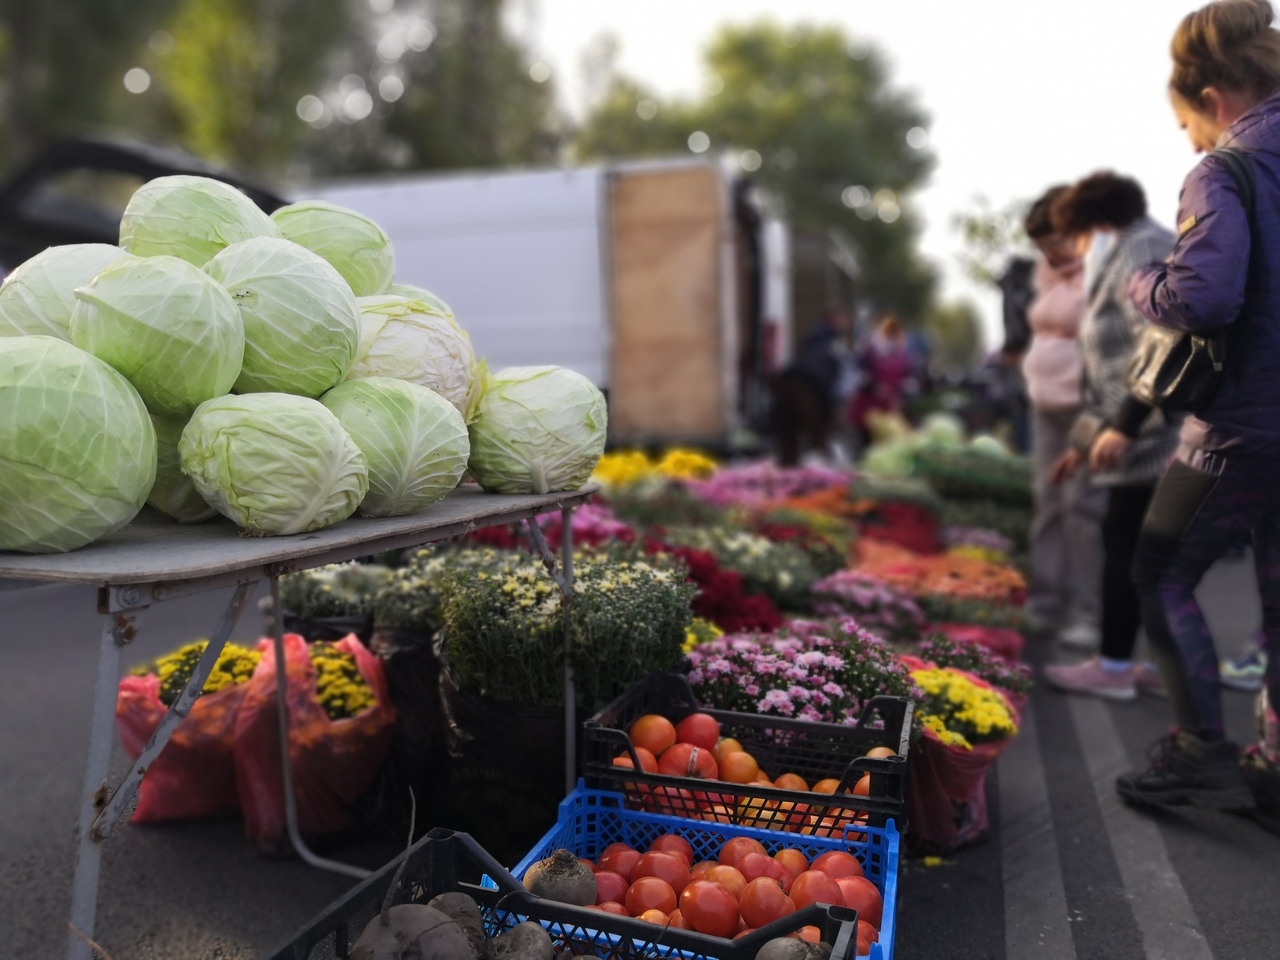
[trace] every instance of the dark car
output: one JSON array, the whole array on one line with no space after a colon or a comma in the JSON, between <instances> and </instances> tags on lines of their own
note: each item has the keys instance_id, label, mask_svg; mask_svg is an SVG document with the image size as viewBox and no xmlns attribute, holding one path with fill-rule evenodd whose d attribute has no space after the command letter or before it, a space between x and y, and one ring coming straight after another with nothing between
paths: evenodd
<instances>
[{"instance_id":1,"label":"dark car","mask_svg":"<svg viewBox=\"0 0 1280 960\"><path fill-rule=\"evenodd\" d=\"M204 176L220 180L240 189L269 214L289 201L186 152L132 141L94 138L77 138L56 142L15 173L0 189L0 277L49 246L73 243L118 243L121 217L130 197L141 184L158 177L181 174Z\"/></svg>"}]
</instances>

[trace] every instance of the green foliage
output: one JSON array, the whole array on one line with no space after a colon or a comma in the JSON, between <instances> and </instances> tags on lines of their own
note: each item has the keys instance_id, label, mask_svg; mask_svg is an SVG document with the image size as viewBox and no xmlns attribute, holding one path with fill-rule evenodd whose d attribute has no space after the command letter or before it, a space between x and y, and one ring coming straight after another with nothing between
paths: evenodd
<instances>
[{"instance_id":1,"label":"green foliage","mask_svg":"<svg viewBox=\"0 0 1280 960\"><path fill-rule=\"evenodd\" d=\"M391 579L392 572L385 567L369 564L347 563L327 566L285 575L280 580L281 603L286 610L300 617L307 618L366 616L373 611L375 597Z\"/></svg>"},{"instance_id":2,"label":"green foliage","mask_svg":"<svg viewBox=\"0 0 1280 960\"><path fill-rule=\"evenodd\" d=\"M1014 255L1028 253L1030 246L1022 227L1028 204L1023 201L1015 201L997 210L986 197L979 195L974 198L974 210L953 216L953 226L961 235L963 249L958 258L962 269L969 278L980 284L997 284L1006 269L1009 258Z\"/></svg>"},{"instance_id":3,"label":"green foliage","mask_svg":"<svg viewBox=\"0 0 1280 960\"><path fill-rule=\"evenodd\" d=\"M688 137L697 130L709 136L712 150L755 151L761 164L752 179L784 201L792 224L801 229L837 230L851 237L861 263L863 293L879 305L897 309L909 317L919 317L932 294L933 273L914 251L920 224L905 196L922 183L934 163L931 152L908 145L907 133L928 121L909 96L891 86L886 63L879 53L856 45L838 28L809 26L786 29L765 22L723 28L705 54L709 93L694 102L665 102L634 80L615 76L574 141L575 152L584 159L689 154ZM843 201L866 200L855 209ZM845 190L862 186L866 195Z\"/></svg>"},{"instance_id":4,"label":"green foliage","mask_svg":"<svg viewBox=\"0 0 1280 960\"><path fill-rule=\"evenodd\" d=\"M747 594L763 593L785 610L808 611L811 587L822 575L804 548L792 542L773 542L762 536L730 527L672 527L665 532L664 540L670 544L710 552L722 567L740 574Z\"/></svg>"},{"instance_id":5,"label":"green foliage","mask_svg":"<svg viewBox=\"0 0 1280 960\"><path fill-rule=\"evenodd\" d=\"M925 315L924 326L930 337L931 345L931 360L938 372L945 374L959 374L971 368L980 355L982 347L982 337L979 316L976 307L969 301L934 304Z\"/></svg>"}]
</instances>

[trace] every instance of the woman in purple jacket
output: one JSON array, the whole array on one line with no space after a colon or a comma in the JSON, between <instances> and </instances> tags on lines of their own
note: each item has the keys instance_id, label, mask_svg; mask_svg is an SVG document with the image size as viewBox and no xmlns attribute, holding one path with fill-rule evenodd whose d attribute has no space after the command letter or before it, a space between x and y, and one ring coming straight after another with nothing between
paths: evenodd
<instances>
[{"instance_id":1,"label":"woman in purple jacket","mask_svg":"<svg viewBox=\"0 0 1280 960\"><path fill-rule=\"evenodd\" d=\"M1149 771L1119 777L1117 791L1129 801L1161 805L1197 805L1227 809L1256 807L1264 816L1280 815L1280 771L1274 749L1256 748L1243 756L1224 736L1218 658L1194 591L1202 576L1226 551L1252 533L1269 659L1267 685L1273 703L1280 702L1280 153L1280 33L1270 27L1274 14L1267 0L1219 0L1184 18L1174 37L1171 97L1177 118L1198 153L1228 146L1246 152L1256 179L1256 234L1235 181L1220 159L1208 156L1187 177L1180 200L1177 246L1167 261L1138 270L1129 291L1137 308L1156 324L1205 336L1230 330L1228 355L1221 387L1207 409L1185 421L1178 453L1160 483L1145 521L1134 567L1146 627L1173 703L1179 727L1155 746ZM1123 437L1108 440L1122 449Z\"/></svg>"}]
</instances>

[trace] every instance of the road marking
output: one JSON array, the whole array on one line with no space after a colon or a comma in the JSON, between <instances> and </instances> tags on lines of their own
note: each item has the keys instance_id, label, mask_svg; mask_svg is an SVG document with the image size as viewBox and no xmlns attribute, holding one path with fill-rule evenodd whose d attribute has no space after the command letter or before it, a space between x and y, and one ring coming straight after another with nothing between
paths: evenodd
<instances>
[{"instance_id":1,"label":"road marking","mask_svg":"<svg viewBox=\"0 0 1280 960\"><path fill-rule=\"evenodd\" d=\"M1001 844L1005 914L1006 957L1010 960L1077 960L1068 912L1034 713L1029 702L1023 709L1021 729L999 759L998 780L1000 803L999 835Z\"/></svg>"},{"instance_id":2,"label":"road marking","mask_svg":"<svg viewBox=\"0 0 1280 960\"><path fill-rule=\"evenodd\" d=\"M1213 960L1213 955L1176 871L1169 862L1166 848L1155 821L1123 803L1115 791L1114 778L1133 769L1108 707L1101 701L1087 696L1070 697L1070 709L1119 872L1142 937L1148 960Z\"/></svg>"}]
</instances>

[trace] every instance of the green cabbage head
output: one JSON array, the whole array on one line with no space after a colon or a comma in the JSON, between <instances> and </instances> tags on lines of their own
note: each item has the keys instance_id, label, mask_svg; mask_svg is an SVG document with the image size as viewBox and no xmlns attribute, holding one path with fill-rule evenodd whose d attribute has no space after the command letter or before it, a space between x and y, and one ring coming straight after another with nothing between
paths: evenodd
<instances>
[{"instance_id":1,"label":"green cabbage head","mask_svg":"<svg viewBox=\"0 0 1280 960\"><path fill-rule=\"evenodd\" d=\"M434 294L424 288L408 284L394 283L387 289L386 293L425 303L434 310L439 313L456 319L456 315L450 306Z\"/></svg>"},{"instance_id":2,"label":"green cabbage head","mask_svg":"<svg viewBox=\"0 0 1280 960\"><path fill-rule=\"evenodd\" d=\"M272 218L283 237L311 250L332 264L348 283L356 296L368 296L384 292L394 279L394 253L389 237L373 220L352 210L319 200L309 200L285 206L274 212Z\"/></svg>"},{"instance_id":3,"label":"green cabbage head","mask_svg":"<svg viewBox=\"0 0 1280 960\"><path fill-rule=\"evenodd\" d=\"M112 262L130 256L119 247L105 244L85 243L50 247L23 263L11 273L0 287L0 336L47 335L70 341L69 326L76 301L74 290L88 284L100 270Z\"/></svg>"},{"instance_id":4,"label":"green cabbage head","mask_svg":"<svg viewBox=\"0 0 1280 960\"><path fill-rule=\"evenodd\" d=\"M151 506L182 523L197 523L214 517L218 513L200 495L191 479L182 473L178 445L189 418L156 415L152 413L151 418L156 433L157 447L156 479L147 502Z\"/></svg>"},{"instance_id":5,"label":"green cabbage head","mask_svg":"<svg viewBox=\"0 0 1280 960\"><path fill-rule=\"evenodd\" d=\"M358 511L365 516L399 516L415 513L454 490L466 470L470 449L467 428L459 412L448 401L424 387L398 379L375 377L341 383L322 397L320 402L334 413L365 456L369 469L369 491Z\"/></svg>"},{"instance_id":6,"label":"green cabbage head","mask_svg":"<svg viewBox=\"0 0 1280 960\"><path fill-rule=\"evenodd\" d=\"M233 389L237 392L284 392L315 398L345 378L356 355L360 334L360 322L355 299L348 284L326 260L293 242L276 238L256 238L228 246L205 265L204 270L230 293L240 312L246 330L243 367Z\"/></svg>"},{"instance_id":7,"label":"green cabbage head","mask_svg":"<svg viewBox=\"0 0 1280 960\"><path fill-rule=\"evenodd\" d=\"M424 302L393 295L356 298L361 314L361 335L357 358L348 376L352 380L371 376L390 377L410 381L430 389L451 402L468 421L478 400L479 388L475 355L468 335L451 317Z\"/></svg>"},{"instance_id":8,"label":"green cabbage head","mask_svg":"<svg viewBox=\"0 0 1280 960\"><path fill-rule=\"evenodd\" d=\"M602 393L583 375L556 366L510 367L488 378L474 421L470 424L471 448L470 471L486 491L508 494L544 493L577 490L588 480L604 450L607 426L606 406Z\"/></svg>"},{"instance_id":9,"label":"green cabbage head","mask_svg":"<svg viewBox=\"0 0 1280 960\"><path fill-rule=\"evenodd\" d=\"M200 405L184 430L178 447L183 471L206 501L252 535L287 535L320 529L344 520L355 511L369 490L367 461L335 416L316 400L282 393L258 393L212 399Z\"/></svg>"},{"instance_id":10,"label":"green cabbage head","mask_svg":"<svg viewBox=\"0 0 1280 960\"><path fill-rule=\"evenodd\" d=\"M204 401L228 393L240 375L244 348L244 325L239 311L227 291L199 269L173 256L123 259L103 269L88 286L75 290L78 303L71 319L71 342L111 364L132 383L152 412L186 416Z\"/></svg>"},{"instance_id":11,"label":"green cabbage head","mask_svg":"<svg viewBox=\"0 0 1280 960\"><path fill-rule=\"evenodd\" d=\"M109 365L61 339L43 336L0 338L0 505L0 550L40 553L62 552L82 547L130 523L146 501L156 474L156 436L145 408L135 389Z\"/></svg>"},{"instance_id":12,"label":"green cabbage head","mask_svg":"<svg viewBox=\"0 0 1280 960\"><path fill-rule=\"evenodd\" d=\"M146 257L161 255L175 256L200 267L225 247L253 237L279 237L279 231L271 219L241 191L221 181L198 176L176 175L157 178L146 183L133 194L122 217L120 229L120 244L127 252Z\"/></svg>"}]
</instances>

